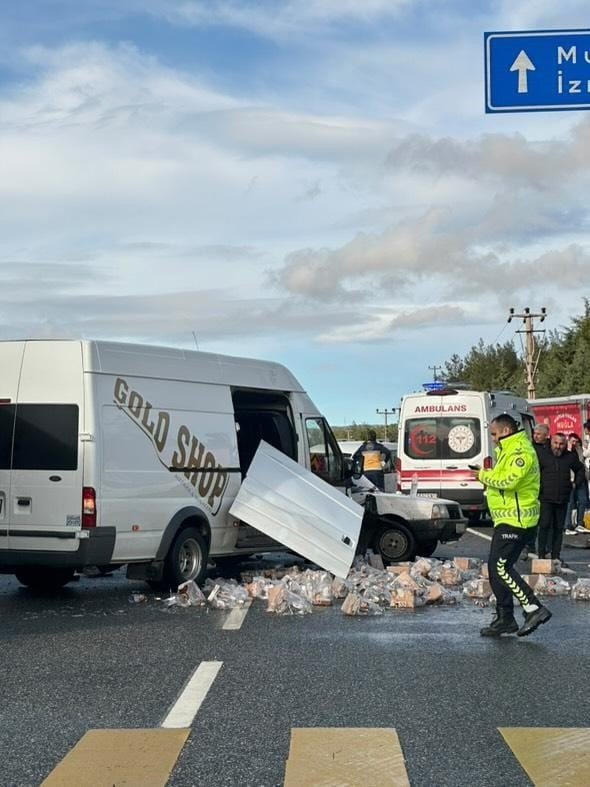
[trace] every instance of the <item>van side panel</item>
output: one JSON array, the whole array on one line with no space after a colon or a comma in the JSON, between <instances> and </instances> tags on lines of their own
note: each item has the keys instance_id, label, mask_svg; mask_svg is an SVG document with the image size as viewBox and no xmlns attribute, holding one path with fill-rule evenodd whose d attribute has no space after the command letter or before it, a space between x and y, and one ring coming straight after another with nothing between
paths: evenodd
<instances>
[{"instance_id":1,"label":"van side panel","mask_svg":"<svg viewBox=\"0 0 590 787\"><path fill-rule=\"evenodd\" d=\"M10 521L11 481L11 470L12 446L18 385L25 342L0 342L0 400L4 400L0 405L0 550L8 548L9 542L8 534Z\"/></svg>"},{"instance_id":2,"label":"van side panel","mask_svg":"<svg viewBox=\"0 0 590 787\"><path fill-rule=\"evenodd\" d=\"M18 391L10 505L10 549L17 550L76 552L79 546L77 534L81 527L81 510L83 475L83 444L79 437L80 427L84 420L82 359L80 342L48 342L26 341Z\"/></svg>"},{"instance_id":3,"label":"van side panel","mask_svg":"<svg viewBox=\"0 0 590 787\"><path fill-rule=\"evenodd\" d=\"M228 527L228 511L241 483L234 416L229 386L124 375L91 374L94 397L99 406L98 452L101 457L99 507L100 525L116 526L117 534L113 562L149 560L156 555L165 528L179 510L192 505L206 516L211 530L211 554L231 551L237 536L237 528Z\"/></svg>"}]
</instances>

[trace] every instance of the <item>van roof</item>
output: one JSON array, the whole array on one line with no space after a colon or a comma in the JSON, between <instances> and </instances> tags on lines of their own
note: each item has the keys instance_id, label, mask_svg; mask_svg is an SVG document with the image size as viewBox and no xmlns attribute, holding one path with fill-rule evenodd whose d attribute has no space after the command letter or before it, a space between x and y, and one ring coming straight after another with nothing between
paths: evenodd
<instances>
[{"instance_id":1,"label":"van roof","mask_svg":"<svg viewBox=\"0 0 590 787\"><path fill-rule=\"evenodd\" d=\"M305 393L304 389L292 373L283 365L270 361L191 350L166 346L96 340L27 339L23 341L42 341L48 344L80 343L82 347L83 366L85 371L108 374L124 374L132 376L223 384L240 387Z\"/></svg>"}]
</instances>

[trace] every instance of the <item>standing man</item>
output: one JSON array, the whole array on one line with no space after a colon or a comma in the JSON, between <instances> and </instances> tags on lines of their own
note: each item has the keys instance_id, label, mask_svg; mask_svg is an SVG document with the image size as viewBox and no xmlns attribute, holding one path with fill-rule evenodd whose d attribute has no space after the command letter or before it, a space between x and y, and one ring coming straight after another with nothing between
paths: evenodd
<instances>
[{"instance_id":1,"label":"standing man","mask_svg":"<svg viewBox=\"0 0 590 787\"><path fill-rule=\"evenodd\" d=\"M539 455L540 475L541 480L540 493L541 506L539 523L538 552L540 558L545 558L548 550L547 546L549 536L551 540L551 558L559 560L568 503L572 489L586 483L584 466L576 453L567 450L567 437L562 433L556 433L551 438L550 451Z\"/></svg>"},{"instance_id":2,"label":"standing man","mask_svg":"<svg viewBox=\"0 0 590 787\"><path fill-rule=\"evenodd\" d=\"M533 444L538 460L541 453L547 453L550 449L549 427L545 424L536 424L533 430ZM531 555L536 557L536 542L538 525L529 529L528 537L521 557L524 561Z\"/></svg>"},{"instance_id":3,"label":"standing man","mask_svg":"<svg viewBox=\"0 0 590 787\"><path fill-rule=\"evenodd\" d=\"M517 632L517 636L527 636L551 618L551 612L540 603L529 586L515 569L514 565L529 536L531 528L536 526L539 515L539 466L535 451L529 439L524 432L518 430L518 423L509 414L501 414L491 422L490 433L496 448L496 465L490 470L477 469L475 478L484 485L488 506L494 527L488 562L490 583L496 598L496 615L490 625L481 629L480 634L488 638ZM520 628L514 617L514 596L520 602L525 614L524 624Z\"/></svg>"},{"instance_id":4,"label":"standing man","mask_svg":"<svg viewBox=\"0 0 590 787\"><path fill-rule=\"evenodd\" d=\"M533 431L533 445L538 457L540 451L548 451L550 443L549 434L549 427L545 424L535 424Z\"/></svg>"},{"instance_id":5,"label":"standing man","mask_svg":"<svg viewBox=\"0 0 590 787\"><path fill-rule=\"evenodd\" d=\"M358 466L359 472L365 476L378 488L384 492L384 468L391 469L392 465L390 450L377 441L377 436L375 430L368 430L366 440L357 450L353 455L352 459L354 466Z\"/></svg>"}]
</instances>

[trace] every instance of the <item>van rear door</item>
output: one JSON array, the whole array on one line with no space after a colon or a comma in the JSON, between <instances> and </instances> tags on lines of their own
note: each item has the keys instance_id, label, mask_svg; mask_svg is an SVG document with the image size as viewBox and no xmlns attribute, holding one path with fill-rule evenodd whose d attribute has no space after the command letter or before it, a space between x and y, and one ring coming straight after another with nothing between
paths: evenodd
<instances>
[{"instance_id":1,"label":"van rear door","mask_svg":"<svg viewBox=\"0 0 590 787\"><path fill-rule=\"evenodd\" d=\"M296 462L262 440L247 474L230 509L230 513L337 576L345 578L354 559L364 513L361 506Z\"/></svg>"},{"instance_id":2,"label":"van rear door","mask_svg":"<svg viewBox=\"0 0 590 787\"><path fill-rule=\"evenodd\" d=\"M81 527L81 515L83 476L82 447L79 436L83 415L83 382L81 344L77 342L27 342L25 347L15 415L9 525L10 547L14 550L76 551L79 547L77 533Z\"/></svg>"},{"instance_id":3,"label":"van rear door","mask_svg":"<svg viewBox=\"0 0 590 787\"><path fill-rule=\"evenodd\" d=\"M0 550L8 548L8 532L10 519L9 515L11 495L11 468L15 415L18 384L24 347L24 342L1 342L0 347Z\"/></svg>"}]
</instances>

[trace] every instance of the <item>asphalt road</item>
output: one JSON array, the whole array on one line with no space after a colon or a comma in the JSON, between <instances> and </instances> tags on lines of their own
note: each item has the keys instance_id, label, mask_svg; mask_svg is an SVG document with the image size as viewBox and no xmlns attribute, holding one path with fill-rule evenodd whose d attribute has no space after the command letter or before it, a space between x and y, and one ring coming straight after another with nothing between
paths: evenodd
<instances>
[{"instance_id":1,"label":"asphalt road","mask_svg":"<svg viewBox=\"0 0 590 787\"><path fill-rule=\"evenodd\" d=\"M0 610L2 653L0 722L1 784L22 787L38 784L89 728L157 728L195 668L204 660L224 663L192 725L192 733L169 782L175 787L209 786L271 787L282 784L292 727L395 727L401 742L412 787L499 787L527 785L531 783L496 729L500 727L584 727L590 717L590 697L585 676L590 673L590 603L552 598L553 619L528 639L482 640L477 631L492 614L467 602L458 607L392 611L376 618L346 618L337 607L316 609L307 617L277 617L267 614L262 602L254 602L239 631L222 630L228 612L200 609L165 610L150 591L148 604L130 604L130 592L146 588L116 572L111 578L83 579L48 598L21 588L13 577L0 577ZM469 533L460 544L441 547L435 556L486 555L487 541ZM566 550L563 557L584 575L589 575L590 550Z\"/></svg>"}]
</instances>

